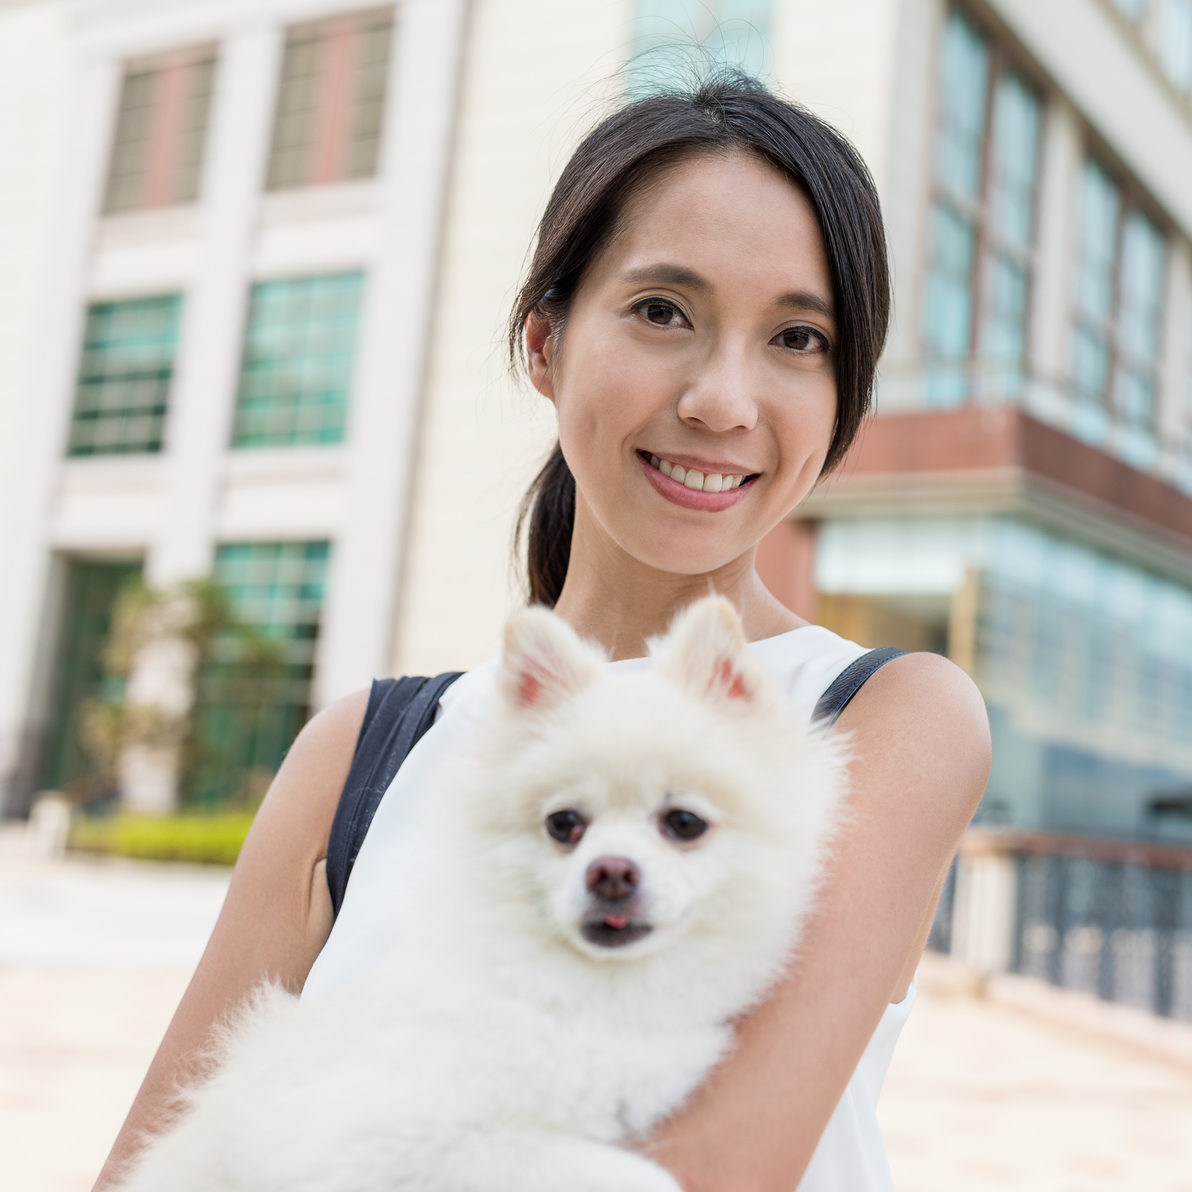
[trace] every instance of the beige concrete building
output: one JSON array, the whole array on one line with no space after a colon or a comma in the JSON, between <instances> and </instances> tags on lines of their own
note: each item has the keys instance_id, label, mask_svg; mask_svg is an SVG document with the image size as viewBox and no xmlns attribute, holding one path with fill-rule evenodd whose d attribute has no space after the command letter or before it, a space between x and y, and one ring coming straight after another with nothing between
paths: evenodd
<instances>
[{"instance_id":1,"label":"beige concrete building","mask_svg":"<svg viewBox=\"0 0 1192 1192\"><path fill-rule=\"evenodd\" d=\"M409 0L374 7L341 0L49 0L0 6L0 81L7 162L0 250L13 265L0 290L0 454L6 570L0 631L0 806L20 814L35 790L86 778L77 738L80 702L102 682L98 657L116 586L130 574L160 585L214 571L244 613L286 643L289 673L268 714L248 725L208 690L207 704L239 751L229 767L275 764L305 714L380 674L468 667L490 655L517 591L509 554L514 508L552 438L549 407L507 374L501 332L542 204L577 138L649 61L662 73L680 43L744 65L837 124L863 151L883 197L895 269L896 317L879 384L879 415L851 464L765 546L766 576L797 610L863 642L947 650L974 673L988 697L998 749L987 809L1016 824L1132 834L1148 824L1152 798L1192 778L1192 0L715 0L570 0L547 8L521 0ZM168 805L176 791L169 765L151 757L124 771L129 793L143 804ZM165 660L145 658L133 690L185 702Z\"/></svg>"}]
</instances>

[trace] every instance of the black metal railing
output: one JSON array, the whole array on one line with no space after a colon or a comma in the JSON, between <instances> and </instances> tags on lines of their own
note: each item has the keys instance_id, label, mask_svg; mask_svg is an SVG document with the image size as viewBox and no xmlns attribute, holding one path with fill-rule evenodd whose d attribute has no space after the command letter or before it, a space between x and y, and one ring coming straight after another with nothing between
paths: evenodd
<instances>
[{"instance_id":1,"label":"black metal railing","mask_svg":"<svg viewBox=\"0 0 1192 1192\"><path fill-rule=\"evenodd\" d=\"M958 865L980 865L987 857L1010 857L1015 868L1011 971L1165 1016L1192 1022L1192 851L1190 847L1006 830L973 832L962 846ZM942 899L930 941L942 951L951 951L953 911Z\"/></svg>"}]
</instances>

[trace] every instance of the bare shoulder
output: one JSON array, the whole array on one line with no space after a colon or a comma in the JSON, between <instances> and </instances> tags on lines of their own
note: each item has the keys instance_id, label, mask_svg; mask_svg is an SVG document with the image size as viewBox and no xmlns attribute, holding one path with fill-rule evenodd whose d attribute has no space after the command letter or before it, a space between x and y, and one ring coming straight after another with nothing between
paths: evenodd
<instances>
[{"instance_id":1,"label":"bare shoulder","mask_svg":"<svg viewBox=\"0 0 1192 1192\"><path fill-rule=\"evenodd\" d=\"M851 738L857 767L866 774L869 790L896 789L910 804L929 802L947 831L955 836L968 823L985 788L991 761L991 738L987 712L979 688L963 669L942 655L919 651L892 659L871 676L841 715L838 724Z\"/></svg>"},{"instance_id":2,"label":"bare shoulder","mask_svg":"<svg viewBox=\"0 0 1192 1192\"><path fill-rule=\"evenodd\" d=\"M310 719L292 743L259 810L241 858L252 866L266 861L275 849L284 854L296 848L318 860L325 856L332 819L349 770L369 698L368 690L360 690L331 703Z\"/></svg>"},{"instance_id":3,"label":"bare shoulder","mask_svg":"<svg viewBox=\"0 0 1192 1192\"><path fill-rule=\"evenodd\" d=\"M292 743L256 816L233 875L223 916L217 930L238 925L224 921L245 913L244 928L257 934L263 917L272 922L274 941L285 949L268 958L282 982L298 989L331 927L331 912L325 877L325 861L332 822L351 763L368 700L368 690L360 690L333 702L310 719ZM264 940L249 950L264 946Z\"/></svg>"}]
</instances>

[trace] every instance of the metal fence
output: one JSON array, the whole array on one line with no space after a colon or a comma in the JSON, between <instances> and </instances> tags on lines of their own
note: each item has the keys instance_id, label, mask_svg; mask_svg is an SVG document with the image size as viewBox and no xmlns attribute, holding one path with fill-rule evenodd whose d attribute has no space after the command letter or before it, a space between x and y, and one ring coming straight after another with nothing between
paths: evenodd
<instances>
[{"instance_id":1,"label":"metal fence","mask_svg":"<svg viewBox=\"0 0 1192 1192\"><path fill-rule=\"evenodd\" d=\"M946 884L929 943L939 951L1004 955L1009 970L1161 1015L1192 1022L1192 848L1035 833L981 831L966 840ZM966 898L965 887L977 889L980 867L1013 865L1013 880L1002 883L1009 906L990 905L987 881L981 898ZM1009 935L1004 948L988 947L989 935Z\"/></svg>"}]
</instances>

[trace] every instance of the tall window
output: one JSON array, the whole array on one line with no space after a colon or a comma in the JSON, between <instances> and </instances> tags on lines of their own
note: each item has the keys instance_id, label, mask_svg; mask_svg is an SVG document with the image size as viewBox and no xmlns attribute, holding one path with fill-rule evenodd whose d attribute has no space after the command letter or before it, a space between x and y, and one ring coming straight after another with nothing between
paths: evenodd
<instances>
[{"instance_id":1,"label":"tall window","mask_svg":"<svg viewBox=\"0 0 1192 1192\"><path fill-rule=\"evenodd\" d=\"M177 294L123 301L91 304L87 313L68 448L69 455L157 452L161 450L163 429L176 352L181 296Z\"/></svg>"},{"instance_id":2,"label":"tall window","mask_svg":"<svg viewBox=\"0 0 1192 1192\"><path fill-rule=\"evenodd\" d=\"M232 434L233 447L285 446L340 443L343 439L350 393L363 274L351 273L271 281L254 285L250 296L239 390Z\"/></svg>"},{"instance_id":3,"label":"tall window","mask_svg":"<svg viewBox=\"0 0 1192 1192\"><path fill-rule=\"evenodd\" d=\"M280 648L281 663L263 700L259 683L249 686L241 682L247 660L237 656L232 642L219 643L215 656L197 680L197 715L203 718L204 739L222 743L220 755L211 757L195 779L196 789L188 792L188 802L217 803L236 795L250 771L273 773L308 715L316 645L319 633L330 548L326 541L221 544L216 550L214 578L224 588L239 618L258 628Z\"/></svg>"},{"instance_id":4,"label":"tall window","mask_svg":"<svg viewBox=\"0 0 1192 1192\"><path fill-rule=\"evenodd\" d=\"M1153 433L1156 405L1164 276L1164 243L1159 230L1135 205L1124 198L1122 190L1094 159L1085 161L1080 183L1073 368L1073 386L1082 408L1076 427L1085 437L1097 442L1114 420L1146 436Z\"/></svg>"},{"instance_id":5,"label":"tall window","mask_svg":"<svg viewBox=\"0 0 1192 1192\"><path fill-rule=\"evenodd\" d=\"M148 209L192 202L196 199L215 65L214 54L210 49L175 55L147 66L129 66L123 76L103 207L105 214Z\"/></svg>"},{"instance_id":6,"label":"tall window","mask_svg":"<svg viewBox=\"0 0 1192 1192\"><path fill-rule=\"evenodd\" d=\"M634 6L633 33L629 63L630 90L634 95L674 86L687 87L717 65L725 65L741 69L758 78L767 76L774 0L638 0Z\"/></svg>"},{"instance_id":7,"label":"tall window","mask_svg":"<svg viewBox=\"0 0 1192 1192\"><path fill-rule=\"evenodd\" d=\"M1035 93L966 17L953 9L946 22L940 60L935 165L935 196L931 214L929 260L923 312L923 342L929 363L926 398L931 404L958 404L977 393L1003 398L1021 394L1026 348L1026 328L1035 234L1035 202L1041 105Z\"/></svg>"},{"instance_id":8,"label":"tall window","mask_svg":"<svg viewBox=\"0 0 1192 1192\"><path fill-rule=\"evenodd\" d=\"M267 188L278 189L325 184L375 175L392 35L392 13L384 11L346 16L289 30L286 41L268 170Z\"/></svg>"}]
</instances>

